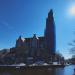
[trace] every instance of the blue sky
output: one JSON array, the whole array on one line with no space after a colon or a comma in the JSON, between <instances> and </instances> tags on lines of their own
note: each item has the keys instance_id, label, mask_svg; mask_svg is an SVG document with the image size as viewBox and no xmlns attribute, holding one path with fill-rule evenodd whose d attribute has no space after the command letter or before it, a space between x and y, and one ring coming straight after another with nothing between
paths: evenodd
<instances>
[{"instance_id":1,"label":"blue sky","mask_svg":"<svg viewBox=\"0 0 75 75\"><path fill-rule=\"evenodd\" d=\"M75 26L75 21L74 23L75 18L68 15L68 11L66 10L68 10L70 5L75 3L75 1L73 0L0 0L0 49L6 48L10 48L15 46L16 40L19 36L20 35L22 35L22 37L32 37L35 32L37 35L38 36L42 36L44 35L44 31L46 23L46 19L49 11L51 9L53 9L54 13L54 17L56 29L56 50L61 53L67 58L71 57L71 54L69 53L70 49L70 45L69 47L68 43L72 42L73 38L74 40L75 34L74 36Z\"/></svg>"}]
</instances>

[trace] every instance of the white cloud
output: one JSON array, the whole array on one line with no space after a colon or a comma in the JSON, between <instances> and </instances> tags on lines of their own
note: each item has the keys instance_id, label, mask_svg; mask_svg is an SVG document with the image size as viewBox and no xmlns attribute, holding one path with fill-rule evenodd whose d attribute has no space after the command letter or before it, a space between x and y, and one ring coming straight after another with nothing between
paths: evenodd
<instances>
[{"instance_id":1,"label":"white cloud","mask_svg":"<svg viewBox=\"0 0 75 75\"><path fill-rule=\"evenodd\" d=\"M11 26L11 25L4 21L2 21L1 24L6 27L6 28L11 30L15 28Z\"/></svg>"}]
</instances>

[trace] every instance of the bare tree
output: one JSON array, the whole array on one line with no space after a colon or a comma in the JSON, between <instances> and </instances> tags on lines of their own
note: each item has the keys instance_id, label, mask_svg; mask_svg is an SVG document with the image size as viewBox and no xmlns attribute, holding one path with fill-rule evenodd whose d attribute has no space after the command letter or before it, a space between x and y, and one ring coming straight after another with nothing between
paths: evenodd
<instances>
[{"instance_id":1,"label":"bare tree","mask_svg":"<svg viewBox=\"0 0 75 75\"><path fill-rule=\"evenodd\" d=\"M68 43L69 46L71 46L70 51L71 54L74 55L75 55L75 40L73 40L72 43Z\"/></svg>"}]
</instances>

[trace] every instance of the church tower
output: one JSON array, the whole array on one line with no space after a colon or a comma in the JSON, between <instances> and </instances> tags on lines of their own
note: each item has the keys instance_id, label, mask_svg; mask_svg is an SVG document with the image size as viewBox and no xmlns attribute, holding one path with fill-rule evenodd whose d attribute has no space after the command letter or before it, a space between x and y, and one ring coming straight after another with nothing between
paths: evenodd
<instances>
[{"instance_id":1,"label":"church tower","mask_svg":"<svg viewBox=\"0 0 75 75\"><path fill-rule=\"evenodd\" d=\"M45 44L47 51L48 49L49 55L55 54L56 42L55 38L56 40L55 32L55 25L53 15L53 11L52 8L48 14L48 18L46 20L46 27L44 36L45 38Z\"/></svg>"}]
</instances>

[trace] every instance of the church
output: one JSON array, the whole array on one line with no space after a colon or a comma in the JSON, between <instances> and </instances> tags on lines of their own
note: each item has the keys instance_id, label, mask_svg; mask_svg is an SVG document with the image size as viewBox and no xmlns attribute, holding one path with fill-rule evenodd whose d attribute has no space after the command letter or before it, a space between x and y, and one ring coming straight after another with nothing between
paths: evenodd
<instances>
[{"instance_id":1,"label":"church","mask_svg":"<svg viewBox=\"0 0 75 75\"><path fill-rule=\"evenodd\" d=\"M22 48L27 49L28 55L26 56L31 57L36 57L34 56L39 57L43 57L41 58L47 57L47 58L55 54L56 46L56 39L55 28L55 24L53 14L53 10L51 9L48 14L48 17L46 19L46 27L44 33L45 34L41 37L37 37L35 33L33 36L34 37L26 38L22 38L20 35L19 37L16 41L16 44L15 49L16 47L18 52L19 52L18 47L20 49ZM23 50L20 50L20 52L21 51Z\"/></svg>"}]
</instances>

